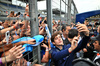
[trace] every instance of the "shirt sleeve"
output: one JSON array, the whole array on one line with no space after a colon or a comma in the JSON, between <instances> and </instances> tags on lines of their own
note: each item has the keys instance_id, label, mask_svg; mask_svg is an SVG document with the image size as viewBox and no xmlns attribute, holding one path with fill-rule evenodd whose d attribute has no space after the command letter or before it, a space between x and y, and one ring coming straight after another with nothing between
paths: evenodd
<instances>
[{"instance_id":1,"label":"shirt sleeve","mask_svg":"<svg viewBox=\"0 0 100 66\"><path fill-rule=\"evenodd\" d=\"M90 36L86 36L84 37L83 37L81 41L79 43L75 50L72 52L77 52L82 49L85 48L90 38Z\"/></svg>"}]
</instances>

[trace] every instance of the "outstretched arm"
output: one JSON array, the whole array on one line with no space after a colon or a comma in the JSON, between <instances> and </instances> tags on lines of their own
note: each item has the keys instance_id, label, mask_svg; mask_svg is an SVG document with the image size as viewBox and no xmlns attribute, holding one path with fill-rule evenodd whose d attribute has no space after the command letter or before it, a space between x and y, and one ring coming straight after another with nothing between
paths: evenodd
<instances>
[{"instance_id":1,"label":"outstretched arm","mask_svg":"<svg viewBox=\"0 0 100 66\"><path fill-rule=\"evenodd\" d=\"M35 44L34 40L35 42L35 39L33 39L26 41L22 41L14 44L13 46L13 44L9 44L4 46L4 51L2 46L1 48L0 46L0 52L6 51L10 49L14 46L16 45L17 46L22 45L27 43L28 44Z\"/></svg>"},{"instance_id":2,"label":"outstretched arm","mask_svg":"<svg viewBox=\"0 0 100 66\"><path fill-rule=\"evenodd\" d=\"M1 58L2 62L2 63L9 62L13 61L22 57L23 54L21 54L25 51L24 48L23 49L21 45L17 47L15 46L9 50L9 55L5 57L3 57ZM6 59L6 60L5 61L5 59Z\"/></svg>"},{"instance_id":3,"label":"outstretched arm","mask_svg":"<svg viewBox=\"0 0 100 66\"><path fill-rule=\"evenodd\" d=\"M77 47L77 48L73 51L76 52L84 48L84 46L85 48L90 38L89 35L89 31L86 25L82 24L77 24L79 25L76 25L79 32L83 32L84 34L85 35L79 43Z\"/></svg>"}]
</instances>

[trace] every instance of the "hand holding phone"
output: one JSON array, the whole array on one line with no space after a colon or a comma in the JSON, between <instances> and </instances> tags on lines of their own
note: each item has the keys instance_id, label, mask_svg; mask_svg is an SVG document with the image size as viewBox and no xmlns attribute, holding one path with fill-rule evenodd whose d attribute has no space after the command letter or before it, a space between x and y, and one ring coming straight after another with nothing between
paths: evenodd
<instances>
[{"instance_id":1,"label":"hand holding phone","mask_svg":"<svg viewBox=\"0 0 100 66\"><path fill-rule=\"evenodd\" d=\"M6 44L10 43L9 42L10 32L8 30L5 34L7 43Z\"/></svg>"}]
</instances>

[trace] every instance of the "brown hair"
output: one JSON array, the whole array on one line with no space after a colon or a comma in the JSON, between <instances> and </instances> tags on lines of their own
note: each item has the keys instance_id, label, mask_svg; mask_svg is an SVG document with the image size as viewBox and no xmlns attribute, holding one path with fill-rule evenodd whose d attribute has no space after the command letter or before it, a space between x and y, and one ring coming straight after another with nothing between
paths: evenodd
<instances>
[{"instance_id":1,"label":"brown hair","mask_svg":"<svg viewBox=\"0 0 100 66\"><path fill-rule=\"evenodd\" d=\"M11 11L10 14L14 15L14 11Z\"/></svg>"},{"instance_id":2,"label":"brown hair","mask_svg":"<svg viewBox=\"0 0 100 66\"><path fill-rule=\"evenodd\" d=\"M54 38L59 34L61 37L61 32L57 31L59 32L55 32L51 37L51 42L54 42Z\"/></svg>"}]
</instances>

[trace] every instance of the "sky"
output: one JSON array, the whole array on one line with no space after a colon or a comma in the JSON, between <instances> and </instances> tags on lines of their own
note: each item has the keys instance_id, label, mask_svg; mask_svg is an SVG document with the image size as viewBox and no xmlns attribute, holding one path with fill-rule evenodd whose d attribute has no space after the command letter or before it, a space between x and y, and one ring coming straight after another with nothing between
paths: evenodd
<instances>
[{"instance_id":1,"label":"sky","mask_svg":"<svg viewBox=\"0 0 100 66\"><path fill-rule=\"evenodd\" d=\"M16 0L12 0L12 4L19 5L23 6L24 7L27 5L23 2Z\"/></svg>"},{"instance_id":2,"label":"sky","mask_svg":"<svg viewBox=\"0 0 100 66\"><path fill-rule=\"evenodd\" d=\"M94 10L100 10L100 0L73 0L77 8L79 14L80 13L81 13Z\"/></svg>"},{"instance_id":3,"label":"sky","mask_svg":"<svg viewBox=\"0 0 100 66\"><path fill-rule=\"evenodd\" d=\"M73 0L75 4L79 14L80 13L81 13L94 10L100 10L100 0ZM44 1L40 2L38 2L38 6L40 7L38 7L40 11L41 10L46 9L46 2ZM26 5L27 4L20 2L22 1L14 0L11 2L14 4L20 5L18 4L20 4L25 7ZM58 2L56 0L52 0L53 2L55 1ZM54 5L55 3L51 3ZM59 4L60 4L60 3L59 2ZM42 5L41 6L41 4L42 4ZM57 5L55 5L55 6L56 6ZM59 5L58 4L58 6L59 6ZM57 8L58 8L58 7L57 6Z\"/></svg>"}]
</instances>

